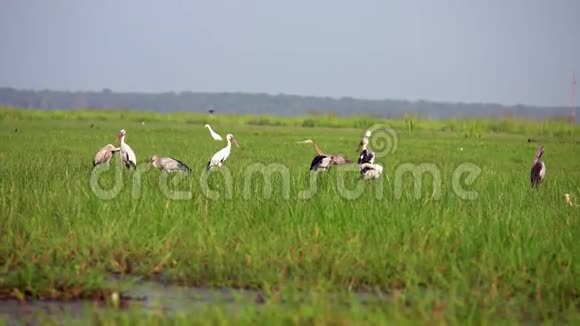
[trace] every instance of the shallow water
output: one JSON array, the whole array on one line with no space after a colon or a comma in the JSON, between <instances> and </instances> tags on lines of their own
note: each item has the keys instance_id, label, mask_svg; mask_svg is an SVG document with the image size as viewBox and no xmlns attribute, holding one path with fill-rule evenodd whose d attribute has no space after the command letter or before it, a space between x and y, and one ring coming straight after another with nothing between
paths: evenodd
<instances>
[{"instance_id":1,"label":"shallow water","mask_svg":"<svg viewBox=\"0 0 580 326\"><path fill-rule=\"evenodd\" d=\"M57 301L53 300L20 302L16 300L0 300L0 324L5 323L9 325L40 324L48 320L63 320L80 321L87 320L95 312L117 312L125 310L140 311L144 313L161 313L166 314L187 313L218 305L226 311L235 311L246 305L258 305L263 301L261 293L255 290L247 290L223 288L189 287L169 285L153 281L130 281L112 280L109 288L121 288L122 295L119 302L119 309L114 308L111 302L106 303L87 300L65 301Z\"/></svg>"},{"instance_id":2,"label":"shallow water","mask_svg":"<svg viewBox=\"0 0 580 326\"><path fill-rule=\"evenodd\" d=\"M116 278L111 278L107 283L108 287L114 289L121 289L121 296L118 307L113 307L111 302L98 302L87 300L65 301L36 301L20 302L16 300L6 300L0 301L0 323L4 322L8 325L20 325L43 324L43 321L60 321L65 320L82 322L90 320L95 313L104 312L108 315L122 313L130 310L145 313L161 313L165 315L194 312L218 305L222 311L234 313L244 307L251 306L259 309L260 305L264 303L264 296L261 291L255 290L224 288L190 287L166 284L154 281L132 280L123 280ZM386 298L367 292L360 292L353 294L356 301L362 304L384 300ZM280 300L281 304L286 304L287 300Z\"/></svg>"}]
</instances>

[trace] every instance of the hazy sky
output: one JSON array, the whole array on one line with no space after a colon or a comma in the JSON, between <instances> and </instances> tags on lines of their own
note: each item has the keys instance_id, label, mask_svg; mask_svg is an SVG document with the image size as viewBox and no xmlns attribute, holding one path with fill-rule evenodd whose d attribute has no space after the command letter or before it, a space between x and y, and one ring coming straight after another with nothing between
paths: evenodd
<instances>
[{"instance_id":1,"label":"hazy sky","mask_svg":"<svg viewBox=\"0 0 580 326\"><path fill-rule=\"evenodd\" d=\"M573 71L580 75L580 0L429 0L335 1L297 0L287 1L265 0L224 1L112 0L0 0L0 85L20 88L72 90L159 91L258 92L341 97L415 99L476 102L496 102L508 104L566 105Z\"/></svg>"}]
</instances>

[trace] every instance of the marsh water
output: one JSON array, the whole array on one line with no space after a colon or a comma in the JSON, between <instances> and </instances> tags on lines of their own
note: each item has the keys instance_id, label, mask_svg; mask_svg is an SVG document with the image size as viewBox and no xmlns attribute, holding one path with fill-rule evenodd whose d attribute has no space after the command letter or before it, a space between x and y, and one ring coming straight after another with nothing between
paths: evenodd
<instances>
[{"instance_id":1,"label":"marsh water","mask_svg":"<svg viewBox=\"0 0 580 326\"><path fill-rule=\"evenodd\" d=\"M116 307L110 302L103 302L87 300L61 301L48 300L20 302L16 300L6 300L0 301L0 324L4 323L8 325L21 325L42 324L46 321L76 321L83 322L91 319L95 313L122 313L130 311L146 314L151 313L170 316L176 314L186 314L217 306L223 311L234 313L244 307L251 306L258 310L264 302L263 291L255 290L224 288L190 287L166 284L161 282L140 280L122 281L118 279L110 279L111 288L122 288L122 294ZM358 292L354 294L356 301L364 304L371 301L381 300L377 295L367 292ZM280 300L280 304L286 304L284 300Z\"/></svg>"}]
</instances>

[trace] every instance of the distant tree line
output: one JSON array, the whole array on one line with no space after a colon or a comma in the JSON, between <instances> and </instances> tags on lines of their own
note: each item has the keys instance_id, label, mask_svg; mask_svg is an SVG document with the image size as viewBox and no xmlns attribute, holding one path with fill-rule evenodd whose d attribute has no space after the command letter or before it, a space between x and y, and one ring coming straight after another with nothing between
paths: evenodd
<instances>
[{"instance_id":1,"label":"distant tree line","mask_svg":"<svg viewBox=\"0 0 580 326\"><path fill-rule=\"evenodd\" d=\"M84 108L96 109L103 108L115 108L163 112L200 112L250 114L264 114L286 116L313 114L335 114L344 116L361 114L391 118L412 115L425 118L440 119L459 117L499 117L508 116L528 118L568 118L570 111L567 107L544 107L517 105L513 106L505 106L498 104L458 103L394 100L368 100L345 97L338 98L288 95L251 94L245 93L205 93L183 92L152 93L116 92L106 88L101 91L74 92L45 90L22 90L4 87L0 89L0 105L51 110L58 109L64 110Z\"/></svg>"}]
</instances>

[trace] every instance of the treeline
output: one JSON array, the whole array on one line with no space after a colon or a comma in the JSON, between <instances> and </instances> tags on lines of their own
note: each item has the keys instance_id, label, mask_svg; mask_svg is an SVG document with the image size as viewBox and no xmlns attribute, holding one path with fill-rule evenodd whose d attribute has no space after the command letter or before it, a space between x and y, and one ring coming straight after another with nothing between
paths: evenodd
<instances>
[{"instance_id":1,"label":"treeline","mask_svg":"<svg viewBox=\"0 0 580 326\"><path fill-rule=\"evenodd\" d=\"M256 114L265 114L277 116L300 116L310 114L335 114L343 116L358 115L362 114L387 118L394 118L406 115L412 115L423 118L444 119L459 117L504 117L509 116L521 118L559 118L566 119L570 113L569 107L505 106L499 104L453 103L422 101L388 100L368 100L343 97L339 98L305 96L234 93L196 93L192 92L140 93L122 93L104 89L100 91L77 92L42 90L23 90L0 87L0 105L4 105L22 108L34 108L52 110L59 109L63 110L83 108L91 109L116 108L163 112L178 112Z\"/></svg>"}]
</instances>

